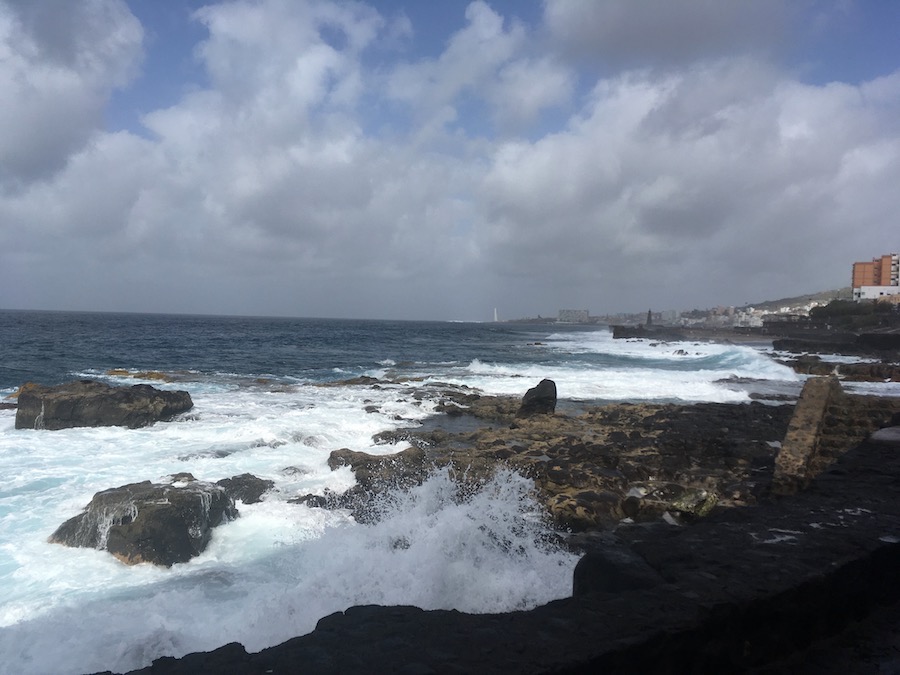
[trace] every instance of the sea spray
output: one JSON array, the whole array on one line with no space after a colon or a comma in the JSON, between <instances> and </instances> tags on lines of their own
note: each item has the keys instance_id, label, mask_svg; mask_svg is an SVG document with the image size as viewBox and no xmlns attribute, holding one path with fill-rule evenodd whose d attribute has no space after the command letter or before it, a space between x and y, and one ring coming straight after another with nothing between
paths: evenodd
<instances>
[{"instance_id":1,"label":"sea spray","mask_svg":"<svg viewBox=\"0 0 900 675\"><path fill-rule=\"evenodd\" d=\"M245 507L242 518L218 530L207 552L191 563L180 565L148 582L75 606L61 606L37 618L0 629L0 650L5 656L4 667L19 673L121 671L147 666L154 658L210 649L237 640L253 652L312 630L319 618L358 604L401 604L478 613L528 609L569 594L576 556L558 547L532 495L533 482L515 473L503 469L477 489L461 489L446 470L435 471L423 484L408 491L396 491L377 498L381 518L372 525L358 525L339 515L279 502ZM265 522L271 509L283 515L289 507L300 524L304 518L329 522L318 536L300 535L295 543L286 542L249 564L232 558L233 548L243 538L236 528L252 529Z\"/></svg>"}]
</instances>

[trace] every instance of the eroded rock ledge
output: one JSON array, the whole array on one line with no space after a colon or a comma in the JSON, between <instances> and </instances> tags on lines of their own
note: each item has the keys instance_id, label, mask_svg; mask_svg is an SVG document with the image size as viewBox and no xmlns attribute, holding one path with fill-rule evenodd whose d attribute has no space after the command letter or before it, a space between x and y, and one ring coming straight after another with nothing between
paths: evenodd
<instances>
[{"instance_id":1,"label":"eroded rock ledge","mask_svg":"<svg viewBox=\"0 0 900 675\"><path fill-rule=\"evenodd\" d=\"M39 429L56 430L75 427L118 426L136 428L169 419L192 408L193 403L188 392L159 390L150 385L142 384L126 387L114 387L101 382L89 380L81 380L54 386L45 386L33 383L26 383L19 389L15 429Z\"/></svg>"}]
</instances>

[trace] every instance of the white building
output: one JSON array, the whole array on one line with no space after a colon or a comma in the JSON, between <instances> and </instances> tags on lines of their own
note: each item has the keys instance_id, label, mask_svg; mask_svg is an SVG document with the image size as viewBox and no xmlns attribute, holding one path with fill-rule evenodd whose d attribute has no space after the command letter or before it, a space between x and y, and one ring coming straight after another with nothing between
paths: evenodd
<instances>
[{"instance_id":1,"label":"white building","mask_svg":"<svg viewBox=\"0 0 900 675\"><path fill-rule=\"evenodd\" d=\"M864 286L853 288L853 300L876 300L900 294L900 286L894 285L890 286Z\"/></svg>"}]
</instances>

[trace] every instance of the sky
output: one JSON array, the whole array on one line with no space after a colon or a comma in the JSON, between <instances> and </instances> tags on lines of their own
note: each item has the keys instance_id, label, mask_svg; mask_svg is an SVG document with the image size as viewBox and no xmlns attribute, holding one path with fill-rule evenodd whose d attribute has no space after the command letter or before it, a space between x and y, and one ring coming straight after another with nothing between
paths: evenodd
<instances>
[{"instance_id":1,"label":"sky","mask_svg":"<svg viewBox=\"0 0 900 675\"><path fill-rule=\"evenodd\" d=\"M740 305L849 286L852 262L900 251L900 2L892 0L331 0L0 0L0 308L392 319L485 320L555 315L562 308L588 309L593 314Z\"/></svg>"}]
</instances>

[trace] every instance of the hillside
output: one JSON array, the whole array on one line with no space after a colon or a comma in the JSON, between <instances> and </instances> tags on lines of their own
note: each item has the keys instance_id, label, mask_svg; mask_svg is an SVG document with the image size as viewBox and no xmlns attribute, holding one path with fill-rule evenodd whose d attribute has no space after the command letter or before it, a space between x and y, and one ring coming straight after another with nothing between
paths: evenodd
<instances>
[{"instance_id":1,"label":"hillside","mask_svg":"<svg viewBox=\"0 0 900 675\"><path fill-rule=\"evenodd\" d=\"M758 310L771 311L775 311L784 307L805 307L814 302L824 305L836 299L845 300L850 300L852 297L852 291L850 287L845 287L839 289L824 291L818 293L808 294L792 297L755 303L751 303L746 306L737 309L745 310L752 307Z\"/></svg>"}]
</instances>

